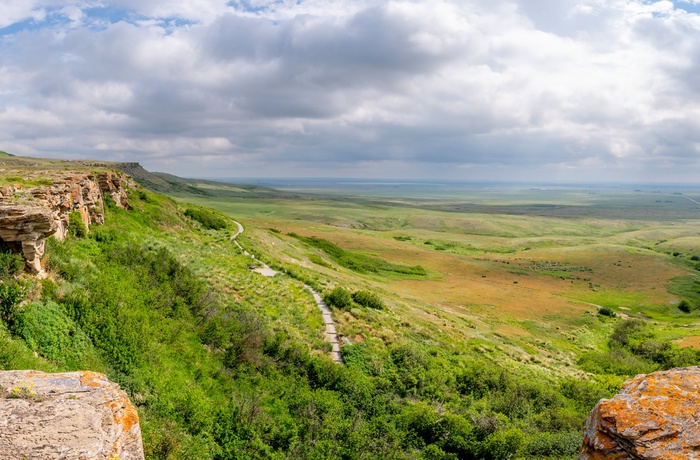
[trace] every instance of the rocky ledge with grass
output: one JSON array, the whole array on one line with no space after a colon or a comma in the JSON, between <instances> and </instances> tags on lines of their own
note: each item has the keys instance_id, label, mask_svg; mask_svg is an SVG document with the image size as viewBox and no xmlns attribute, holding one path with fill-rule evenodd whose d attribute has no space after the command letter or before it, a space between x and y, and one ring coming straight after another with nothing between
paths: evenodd
<instances>
[{"instance_id":1,"label":"rocky ledge with grass","mask_svg":"<svg viewBox=\"0 0 700 460\"><path fill-rule=\"evenodd\" d=\"M104 223L104 195L109 196L117 206L129 209L126 188L135 186L133 180L122 173L110 171L93 174L70 175L61 179L49 179L47 184L33 187L20 183L12 184L0 188L0 239L24 256L28 270L32 273L41 277L44 273L41 262L44 251L45 238L52 235L60 240L64 239L69 228L71 212L77 213L86 229L93 223Z\"/></svg>"},{"instance_id":2,"label":"rocky ledge with grass","mask_svg":"<svg viewBox=\"0 0 700 460\"><path fill-rule=\"evenodd\" d=\"M51 374L34 371L0 371L0 458L7 459L96 459L143 460L144 456L138 415L127 395L117 384L110 381L102 374L88 371Z\"/></svg>"},{"instance_id":3,"label":"rocky ledge with grass","mask_svg":"<svg viewBox=\"0 0 700 460\"><path fill-rule=\"evenodd\" d=\"M700 459L700 421L697 416L700 405L700 367L689 367L639 375L625 383L620 393L610 400L602 399L591 413L584 429L584 445L579 460L668 459Z\"/></svg>"}]
</instances>

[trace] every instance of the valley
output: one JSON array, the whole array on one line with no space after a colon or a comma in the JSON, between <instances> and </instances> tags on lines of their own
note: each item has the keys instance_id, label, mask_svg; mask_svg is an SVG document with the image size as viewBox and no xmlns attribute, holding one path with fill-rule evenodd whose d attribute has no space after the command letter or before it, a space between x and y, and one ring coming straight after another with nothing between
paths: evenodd
<instances>
[{"instance_id":1,"label":"valley","mask_svg":"<svg viewBox=\"0 0 700 460\"><path fill-rule=\"evenodd\" d=\"M269 190L259 193L191 181L210 195L179 195L181 199L202 203L243 219L251 229L248 236L270 260L300 267L328 287L337 285L369 288L391 298L391 313L374 325L348 312L339 319L339 329L349 346L356 339L376 338L385 343L405 334L423 336L425 341L461 351L474 349L499 362L529 363L557 376L583 375L575 364L581 353L602 349L616 320L608 320L596 313L603 306L619 315L660 322L666 339L688 345L698 334L700 292L696 262L700 254L700 211L692 201L698 190L636 190L618 187L581 190L575 187L553 186L549 189L476 187L472 185L433 187L403 185L400 190L364 184L361 191L344 184L321 191L316 184L300 184L272 195ZM345 250L379 258L395 264L424 266L426 276L413 276L387 272L363 274L337 265L323 250L305 245L289 234L324 239ZM694 306L691 313L681 312L677 306L684 300Z\"/></svg>"},{"instance_id":2,"label":"valley","mask_svg":"<svg viewBox=\"0 0 700 460\"><path fill-rule=\"evenodd\" d=\"M54 218L68 223L62 242L49 236L40 266L43 279L21 271L21 257L3 246L0 261L1 288L0 368L58 372L89 370L105 374L124 389L139 413L146 459L304 458L469 459L572 459L581 451L583 422L597 402L618 392L622 383L636 374L700 364L700 308L697 191L693 189L648 190L560 187L553 189L473 185L400 186L343 184L338 188L297 183L286 188L185 179L147 172L134 163L71 163L6 156L2 219L45 205L31 198L83 186L117 168L158 192L123 179L118 184L119 207L109 193L99 202L80 203L81 191L72 192ZM84 228L79 223L83 205L93 209Z\"/></svg>"}]
</instances>

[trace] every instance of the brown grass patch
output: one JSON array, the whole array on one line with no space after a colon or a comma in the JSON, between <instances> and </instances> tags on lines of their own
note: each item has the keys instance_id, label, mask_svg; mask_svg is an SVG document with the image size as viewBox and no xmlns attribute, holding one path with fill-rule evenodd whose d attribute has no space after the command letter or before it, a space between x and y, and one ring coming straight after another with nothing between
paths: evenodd
<instances>
[{"instance_id":1,"label":"brown grass patch","mask_svg":"<svg viewBox=\"0 0 700 460\"><path fill-rule=\"evenodd\" d=\"M688 336L690 337L685 337L676 342L680 347L684 347L700 349L700 336Z\"/></svg>"}]
</instances>

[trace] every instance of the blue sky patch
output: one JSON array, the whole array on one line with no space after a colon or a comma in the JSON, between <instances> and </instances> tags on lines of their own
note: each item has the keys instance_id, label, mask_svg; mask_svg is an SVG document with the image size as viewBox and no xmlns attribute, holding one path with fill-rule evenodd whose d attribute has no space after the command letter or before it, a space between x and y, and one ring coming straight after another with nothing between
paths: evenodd
<instances>
[{"instance_id":1,"label":"blue sky patch","mask_svg":"<svg viewBox=\"0 0 700 460\"><path fill-rule=\"evenodd\" d=\"M672 2L676 9L682 9L690 13L700 14L700 4L687 1L677 0Z\"/></svg>"}]
</instances>

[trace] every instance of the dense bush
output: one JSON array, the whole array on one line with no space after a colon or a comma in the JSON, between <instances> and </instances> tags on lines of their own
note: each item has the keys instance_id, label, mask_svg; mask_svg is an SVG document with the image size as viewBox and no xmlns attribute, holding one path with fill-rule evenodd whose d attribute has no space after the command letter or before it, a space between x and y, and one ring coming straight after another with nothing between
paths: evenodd
<instances>
[{"instance_id":1,"label":"dense bush","mask_svg":"<svg viewBox=\"0 0 700 460\"><path fill-rule=\"evenodd\" d=\"M203 208L194 208L190 207L185 210L184 215L200 223L204 228L216 230L224 229L228 227L227 219L215 212L215 211Z\"/></svg>"},{"instance_id":2,"label":"dense bush","mask_svg":"<svg viewBox=\"0 0 700 460\"><path fill-rule=\"evenodd\" d=\"M69 220L68 233L73 236L78 238L82 238L86 236L88 232L85 224L79 211L72 211L69 215Z\"/></svg>"},{"instance_id":3,"label":"dense bush","mask_svg":"<svg viewBox=\"0 0 700 460\"><path fill-rule=\"evenodd\" d=\"M676 344L660 338L651 324L645 321L637 319L630 319L617 325L609 339L607 352L590 352L582 355L578 363L587 371L602 374L614 374L624 376L629 376L677 367L691 366L700 364L700 350L689 348L681 348Z\"/></svg>"},{"instance_id":4,"label":"dense bush","mask_svg":"<svg viewBox=\"0 0 700 460\"><path fill-rule=\"evenodd\" d=\"M524 448L524 451L533 458L540 458L549 456L560 457L574 457L581 451L582 445L582 436L580 430L575 431L554 433L539 433L529 439Z\"/></svg>"},{"instance_id":5,"label":"dense bush","mask_svg":"<svg viewBox=\"0 0 700 460\"><path fill-rule=\"evenodd\" d=\"M95 350L90 340L78 325L74 323L56 303L52 302L43 303L34 301L30 303L22 310L17 319L17 324L14 330L17 336L21 337L32 350L40 350L43 356L70 369L77 369L81 367L79 363L84 362L90 357L90 362L94 363L98 361ZM99 370L92 366L91 370Z\"/></svg>"},{"instance_id":6,"label":"dense bush","mask_svg":"<svg viewBox=\"0 0 700 460\"><path fill-rule=\"evenodd\" d=\"M20 314L20 304L24 300L27 288L27 284L14 278L20 273L24 266L24 258L19 254L15 254L6 246L4 242L0 241L0 318L10 331L14 330Z\"/></svg>"},{"instance_id":7,"label":"dense bush","mask_svg":"<svg viewBox=\"0 0 700 460\"><path fill-rule=\"evenodd\" d=\"M315 237L304 237L291 232L290 235L311 246L322 250L328 254L335 262L344 267L359 273L371 273L388 272L406 275L413 275L424 276L428 273L421 265L409 266L396 264L372 257L363 254L345 250L327 240Z\"/></svg>"},{"instance_id":8,"label":"dense bush","mask_svg":"<svg viewBox=\"0 0 700 460\"><path fill-rule=\"evenodd\" d=\"M363 290L353 292L352 298L356 303L362 306L375 309L384 309L385 305L381 298L380 298L375 294L371 292Z\"/></svg>"},{"instance_id":9,"label":"dense bush","mask_svg":"<svg viewBox=\"0 0 700 460\"><path fill-rule=\"evenodd\" d=\"M4 281L21 272L25 264L24 260L21 254L17 254L12 252L0 242L0 281Z\"/></svg>"},{"instance_id":10,"label":"dense bush","mask_svg":"<svg viewBox=\"0 0 700 460\"><path fill-rule=\"evenodd\" d=\"M324 300L328 305L333 306L337 308L346 309L352 306L352 297L349 291L341 287L336 287L330 292L324 295Z\"/></svg>"},{"instance_id":11,"label":"dense bush","mask_svg":"<svg viewBox=\"0 0 700 460\"><path fill-rule=\"evenodd\" d=\"M21 311L21 303L24 299L26 294L26 288L25 284L11 279L0 282L0 318L11 332L15 330Z\"/></svg>"},{"instance_id":12,"label":"dense bush","mask_svg":"<svg viewBox=\"0 0 700 460\"><path fill-rule=\"evenodd\" d=\"M678 309L686 313L690 313L693 309L689 302L685 299L680 301L678 305Z\"/></svg>"}]
</instances>

